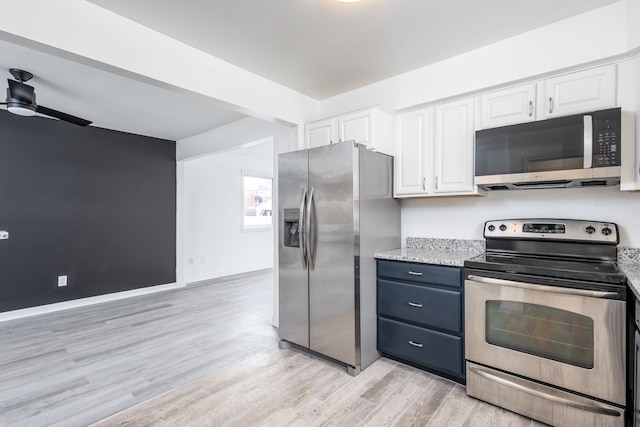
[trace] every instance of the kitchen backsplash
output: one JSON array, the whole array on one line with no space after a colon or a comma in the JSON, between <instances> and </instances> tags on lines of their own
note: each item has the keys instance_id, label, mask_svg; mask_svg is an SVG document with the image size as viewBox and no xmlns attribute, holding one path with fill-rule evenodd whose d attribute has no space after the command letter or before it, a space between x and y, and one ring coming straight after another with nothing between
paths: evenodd
<instances>
[{"instance_id":1,"label":"kitchen backsplash","mask_svg":"<svg viewBox=\"0 0 640 427\"><path fill-rule=\"evenodd\" d=\"M470 252L474 252L479 253L484 251L485 247L485 241L483 240L446 239L438 238L427 238L407 237L407 248L414 249L427 249L443 251Z\"/></svg>"}]
</instances>

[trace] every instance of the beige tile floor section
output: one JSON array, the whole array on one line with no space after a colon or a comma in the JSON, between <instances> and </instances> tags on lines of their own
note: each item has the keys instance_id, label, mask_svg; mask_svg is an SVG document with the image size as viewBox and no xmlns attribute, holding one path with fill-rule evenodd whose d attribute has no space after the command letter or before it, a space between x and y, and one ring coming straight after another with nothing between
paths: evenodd
<instances>
[{"instance_id":1,"label":"beige tile floor section","mask_svg":"<svg viewBox=\"0 0 640 427\"><path fill-rule=\"evenodd\" d=\"M381 358L355 378L348 375L343 368L294 350L275 350L254 354L199 380L95 424L95 427L130 426L378 426L541 426L545 425L466 396L464 387L453 382L389 359Z\"/></svg>"},{"instance_id":2,"label":"beige tile floor section","mask_svg":"<svg viewBox=\"0 0 640 427\"><path fill-rule=\"evenodd\" d=\"M425 372L388 359L380 359L355 378L348 375L344 368L297 351L278 349L277 331L270 325L273 278L271 269L258 272L212 280L169 291L0 323L0 427L84 427L94 424L102 426L312 426L316 425L371 426L540 426L536 422L466 396L464 387Z\"/></svg>"}]
</instances>

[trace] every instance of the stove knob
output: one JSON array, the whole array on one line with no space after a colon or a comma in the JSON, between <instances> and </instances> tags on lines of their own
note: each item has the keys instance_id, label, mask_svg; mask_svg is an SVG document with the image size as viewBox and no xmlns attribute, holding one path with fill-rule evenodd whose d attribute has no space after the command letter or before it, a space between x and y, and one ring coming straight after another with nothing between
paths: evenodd
<instances>
[{"instance_id":1,"label":"stove knob","mask_svg":"<svg viewBox=\"0 0 640 427\"><path fill-rule=\"evenodd\" d=\"M585 231L586 233L591 235L592 234L596 231L594 227L592 226L587 226L585 229Z\"/></svg>"},{"instance_id":2,"label":"stove knob","mask_svg":"<svg viewBox=\"0 0 640 427\"><path fill-rule=\"evenodd\" d=\"M607 227L606 227L602 229L601 232L603 235L608 236L612 234L612 232L611 228Z\"/></svg>"},{"instance_id":3,"label":"stove knob","mask_svg":"<svg viewBox=\"0 0 640 427\"><path fill-rule=\"evenodd\" d=\"M499 227L499 228L501 231L505 231L507 228L507 226L503 224L502 223Z\"/></svg>"},{"instance_id":4,"label":"stove knob","mask_svg":"<svg viewBox=\"0 0 640 427\"><path fill-rule=\"evenodd\" d=\"M493 225L489 225L488 228L489 231L493 232L495 230L495 226Z\"/></svg>"}]
</instances>

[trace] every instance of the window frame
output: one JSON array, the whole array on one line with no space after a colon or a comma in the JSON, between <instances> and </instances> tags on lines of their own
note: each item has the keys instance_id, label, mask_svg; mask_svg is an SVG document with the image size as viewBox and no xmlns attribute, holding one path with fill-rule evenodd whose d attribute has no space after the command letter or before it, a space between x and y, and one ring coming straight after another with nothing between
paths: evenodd
<instances>
[{"instance_id":1,"label":"window frame","mask_svg":"<svg viewBox=\"0 0 640 427\"><path fill-rule=\"evenodd\" d=\"M267 179L271 181L271 199L273 205L273 174L268 172L255 170L241 169L241 232L251 232L268 231L273 229L274 223L273 206L272 204L271 224L245 224L245 213L246 209L245 202L245 177Z\"/></svg>"}]
</instances>

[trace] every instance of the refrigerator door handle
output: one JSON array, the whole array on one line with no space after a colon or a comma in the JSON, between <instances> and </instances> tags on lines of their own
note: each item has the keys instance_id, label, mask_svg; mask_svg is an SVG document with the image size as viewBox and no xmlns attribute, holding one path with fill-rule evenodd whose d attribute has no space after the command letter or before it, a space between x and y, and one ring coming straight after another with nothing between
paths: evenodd
<instances>
[{"instance_id":1,"label":"refrigerator door handle","mask_svg":"<svg viewBox=\"0 0 640 427\"><path fill-rule=\"evenodd\" d=\"M307 196L307 202L305 214L306 214L305 223L305 240L307 259L309 270L313 271L315 267L315 227L312 228L312 218L313 200L314 188L310 186Z\"/></svg>"},{"instance_id":2,"label":"refrigerator door handle","mask_svg":"<svg viewBox=\"0 0 640 427\"><path fill-rule=\"evenodd\" d=\"M299 234L299 239L300 253L302 265L303 269L306 270L308 265L307 260L307 251L306 244L307 238L305 230L305 205L306 201L307 191L306 187L304 187L302 193L299 212L299 228L298 226Z\"/></svg>"}]
</instances>

